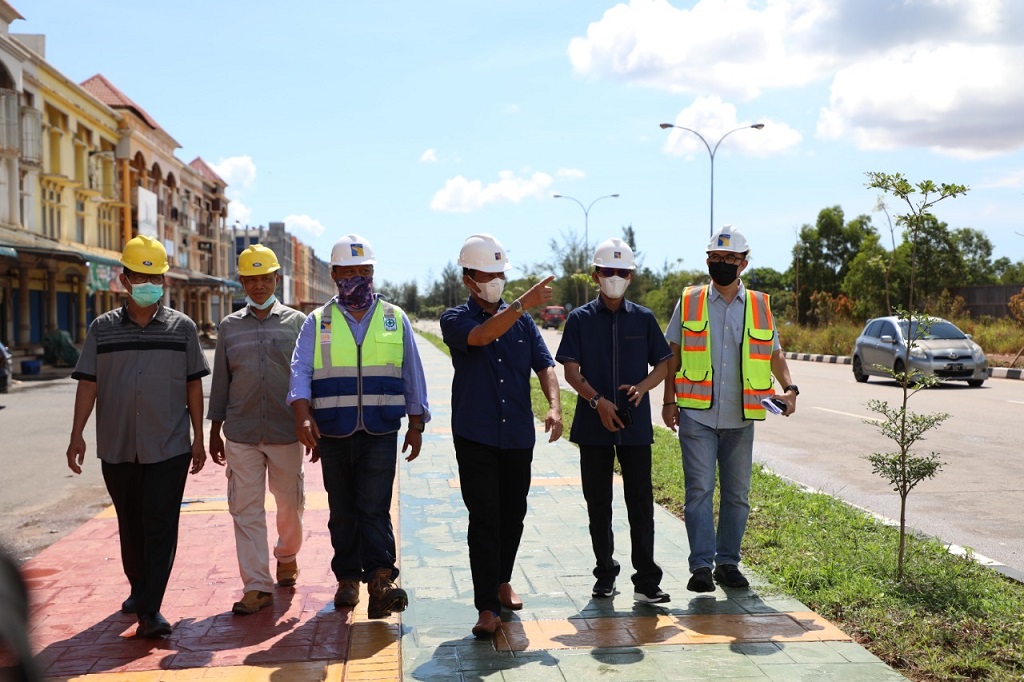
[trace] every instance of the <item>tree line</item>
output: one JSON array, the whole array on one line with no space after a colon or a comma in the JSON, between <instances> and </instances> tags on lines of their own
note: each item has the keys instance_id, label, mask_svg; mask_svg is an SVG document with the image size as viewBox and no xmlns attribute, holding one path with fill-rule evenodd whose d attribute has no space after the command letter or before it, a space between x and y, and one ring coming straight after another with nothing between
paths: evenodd
<instances>
[{"instance_id":1,"label":"tree line","mask_svg":"<svg viewBox=\"0 0 1024 682\"><path fill-rule=\"evenodd\" d=\"M821 209L814 224L804 224L798 231L790 267L782 273L771 267L752 267L742 275L746 286L773 294L773 311L779 319L821 327L838 319L865 320L909 305L911 273L915 272L915 305L941 315L949 305L949 292L959 287L997 284L1024 285L1024 260L1014 262L1005 257L993 259L993 244L983 232L969 227L952 228L929 213L916 230L917 249L913 250L903 216L892 217L881 198L875 208L886 219L882 229L876 228L870 215L861 215L847 221L840 205ZM506 285L506 301L522 294L543 275L556 272L553 301L573 308L593 298L597 291L590 277L594 245L586 245L578 234L568 232L550 240L548 259L516 269ZM667 260L652 266L638 247L637 231L631 225L622 227L622 238L635 250L638 269L628 291L628 299L650 308L660 320L667 321L685 285L707 283L706 269L680 269L681 259ZM450 261L421 293L415 280L402 283L381 282L377 290L407 311L424 317L438 317L444 309L464 302L468 296L460 268Z\"/></svg>"}]
</instances>

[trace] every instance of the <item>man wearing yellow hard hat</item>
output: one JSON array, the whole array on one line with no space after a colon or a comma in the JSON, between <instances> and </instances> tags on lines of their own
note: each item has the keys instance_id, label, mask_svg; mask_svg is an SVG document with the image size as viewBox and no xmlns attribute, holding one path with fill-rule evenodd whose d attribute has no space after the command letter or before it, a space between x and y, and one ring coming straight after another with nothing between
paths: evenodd
<instances>
[{"instance_id":1,"label":"man wearing yellow hard hat","mask_svg":"<svg viewBox=\"0 0 1024 682\"><path fill-rule=\"evenodd\" d=\"M294 586L298 575L297 554L302 544L304 500L303 448L296 438L292 413L285 401L289 383L291 354L306 315L279 302L275 293L281 278L280 264L274 251L258 243L245 249L238 257L238 276L246 296L246 306L222 319L219 328L207 418L212 421L209 440L211 457L217 465L226 465L229 510L233 519L237 558L243 585L243 598L231 607L236 615L252 614L273 603L273 580L270 573L266 515L264 502L267 486L275 497L278 538L274 548L277 584L283 587Z\"/></svg>"},{"instance_id":2,"label":"man wearing yellow hard hat","mask_svg":"<svg viewBox=\"0 0 1024 682\"><path fill-rule=\"evenodd\" d=\"M117 514L123 569L130 584L130 593L121 606L121 612L138 614L138 636L154 638L169 635L172 627L160 612L176 550L180 508L187 475L202 470L206 457L202 427L203 397L201 378L211 373L200 346L197 326L188 316L162 305L164 274L169 268L166 251L160 241L140 234L125 245L120 261L124 269L118 279L129 295L122 307L99 316L91 323L80 358L72 375L78 382L70 442L66 452L69 469L80 475L87 446L82 433L96 405L96 442L105 484Z\"/></svg>"}]
</instances>

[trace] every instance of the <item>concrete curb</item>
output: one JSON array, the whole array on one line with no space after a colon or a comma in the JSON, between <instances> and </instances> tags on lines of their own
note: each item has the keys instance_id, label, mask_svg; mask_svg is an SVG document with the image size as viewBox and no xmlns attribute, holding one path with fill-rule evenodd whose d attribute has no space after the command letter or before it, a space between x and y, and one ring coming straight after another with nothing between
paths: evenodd
<instances>
[{"instance_id":1,"label":"concrete curb","mask_svg":"<svg viewBox=\"0 0 1024 682\"><path fill-rule=\"evenodd\" d=\"M841 356L814 354L791 352L784 353L787 359L806 361L848 365L852 364L852 358L848 356ZM996 367L995 368L989 367L989 377L1016 380L1024 380L1024 369Z\"/></svg>"}]
</instances>

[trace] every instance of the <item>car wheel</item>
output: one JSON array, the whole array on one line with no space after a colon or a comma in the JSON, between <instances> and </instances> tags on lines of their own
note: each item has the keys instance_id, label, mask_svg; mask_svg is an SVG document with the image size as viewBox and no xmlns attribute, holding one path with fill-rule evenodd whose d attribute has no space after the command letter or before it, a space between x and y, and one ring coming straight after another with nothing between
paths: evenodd
<instances>
[{"instance_id":1,"label":"car wheel","mask_svg":"<svg viewBox=\"0 0 1024 682\"><path fill-rule=\"evenodd\" d=\"M894 374L898 375L905 372L905 365L902 359L897 359L894 364L893 368ZM896 378L896 382L900 383L900 379ZM908 376L908 380L910 379Z\"/></svg>"},{"instance_id":2,"label":"car wheel","mask_svg":"<svg viewBox=\"0 0 1024 682\"><path fill-rule=\"evenodd\" d=\"M980 387L983 385L984 380L976 380L972 379L967 381L968 386L973 387L975 388Z\"/></svg>"},{"instance_id":3,"label":"car wheel","mask_svg":"<svg viewBox=\"0 0 1024 682\"><path fill-rule=\"evenodd\" d=\"M864 373L861 360L858 356L854 356L852 364L853 368L853 373L857 382L863 383L868 381L868 375Z\"/></svg>"}]
</instances>

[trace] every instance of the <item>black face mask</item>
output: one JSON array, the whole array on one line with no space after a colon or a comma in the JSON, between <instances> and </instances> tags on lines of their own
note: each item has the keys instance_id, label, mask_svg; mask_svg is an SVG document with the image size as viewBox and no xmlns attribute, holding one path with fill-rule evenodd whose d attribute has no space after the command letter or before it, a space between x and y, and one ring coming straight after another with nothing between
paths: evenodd
<instances>
[{"instance_id":1,"label":"black face mask","mask_svg":"<svg viewBox=\"0 0 1024 682\"><path fill-rule=\"evenodd\" d=\"M728 286L737 279L739 266L735 264L730 264L723 262L711 262L708 266L710 276L714 282L720 286Z\"/></svg>"}]
</instances>

